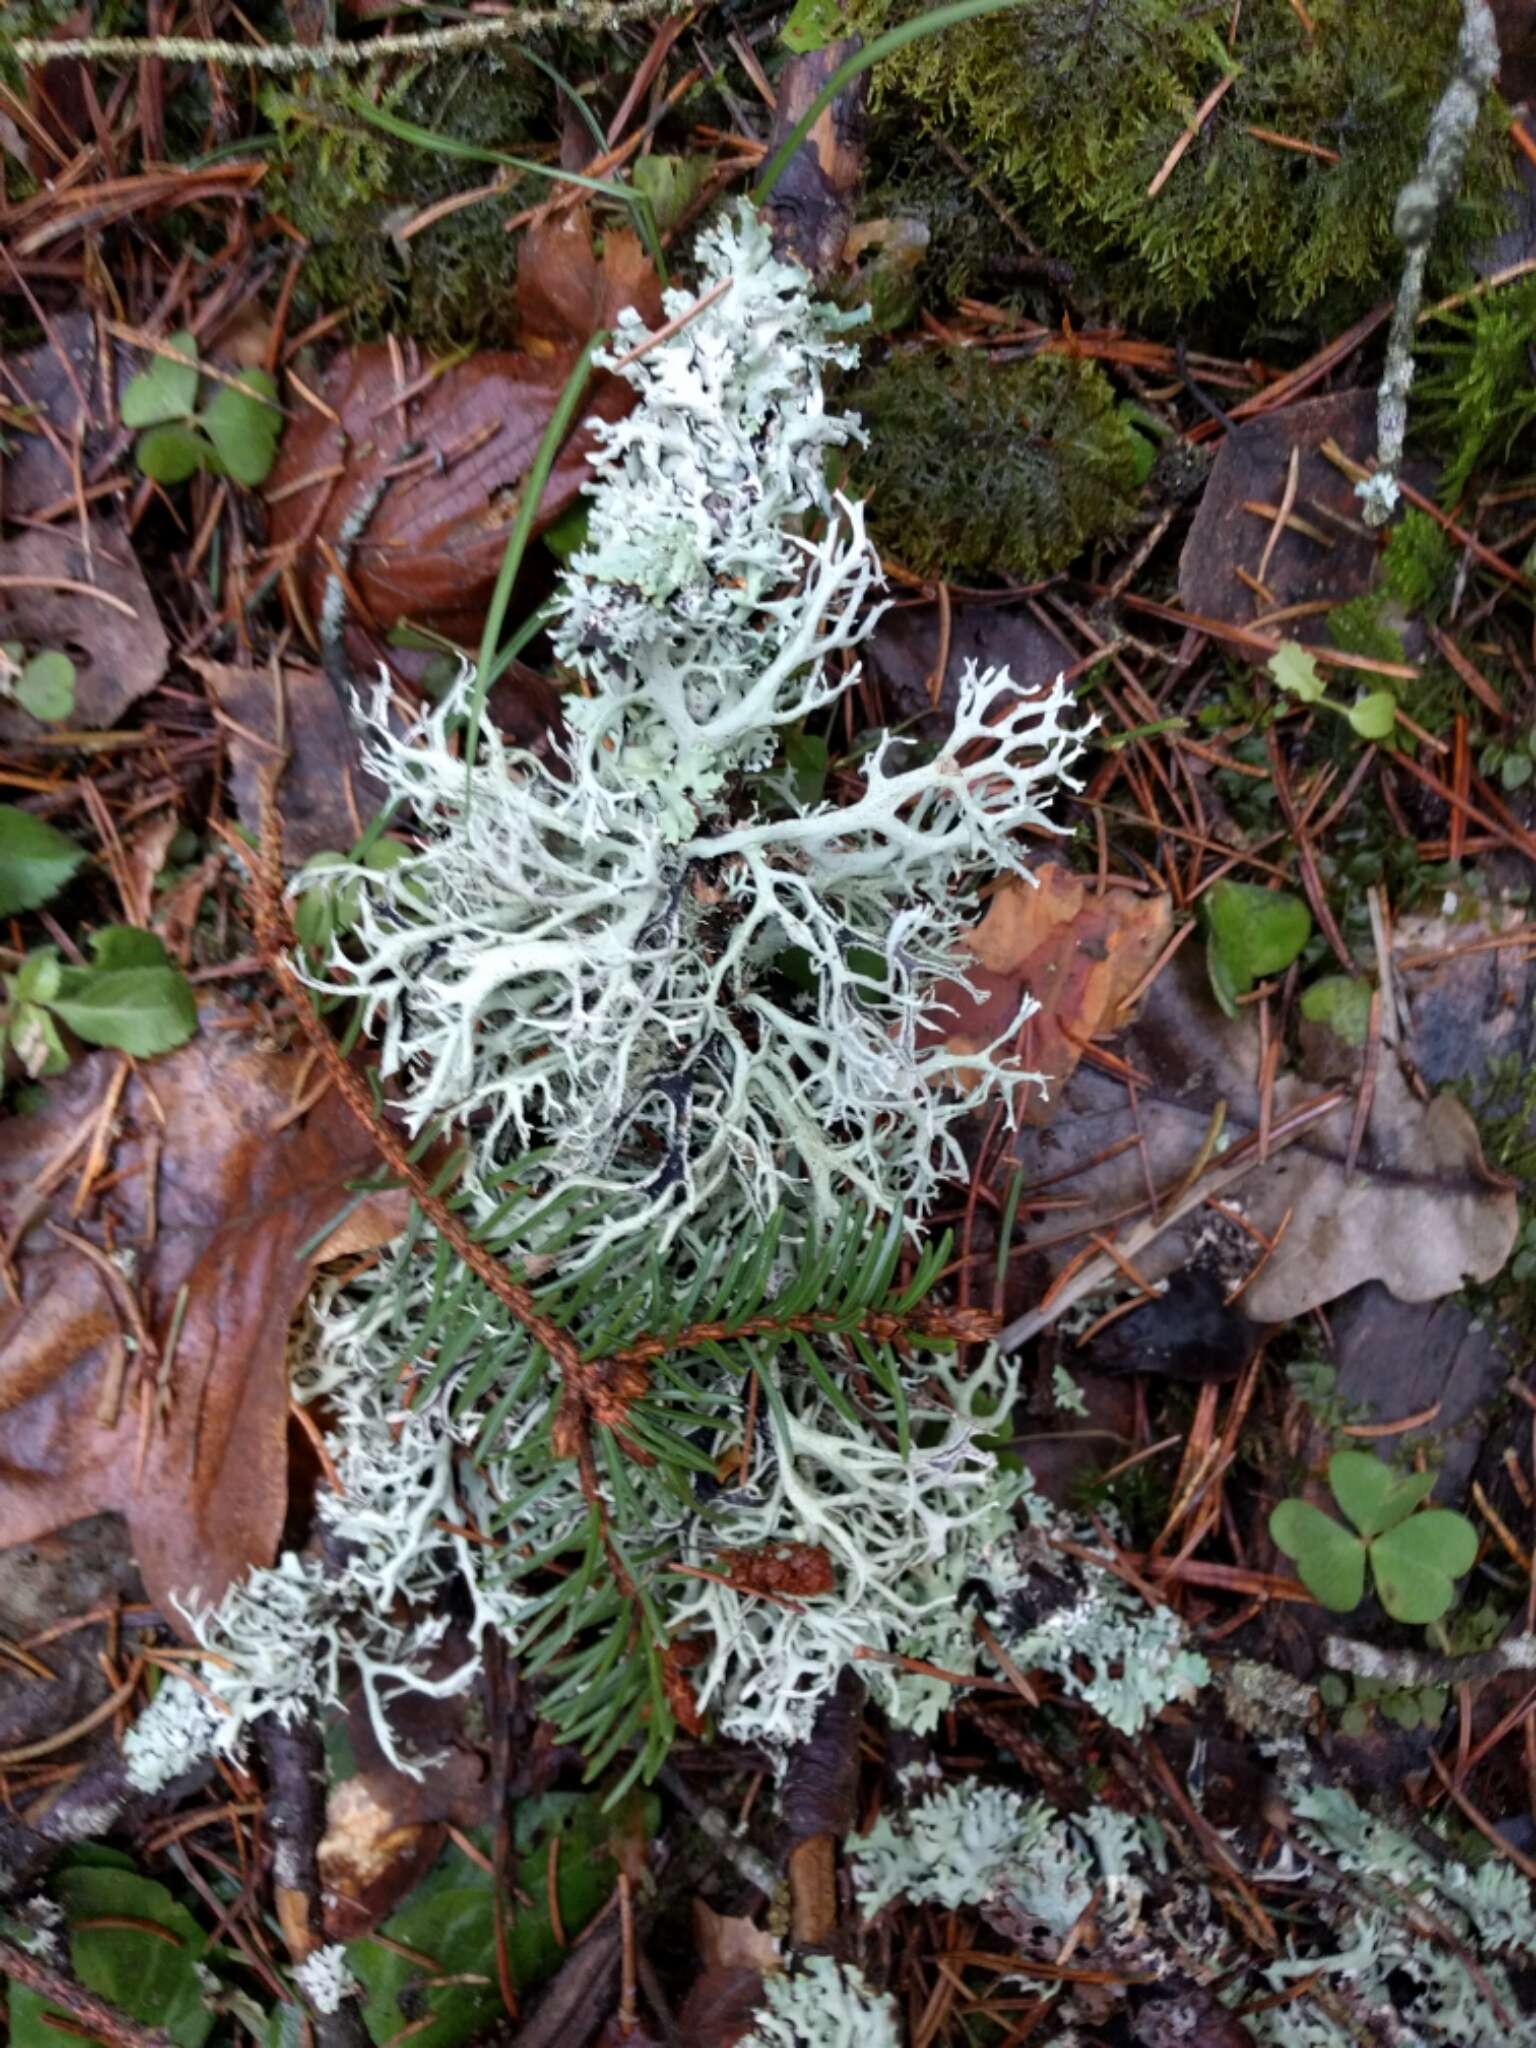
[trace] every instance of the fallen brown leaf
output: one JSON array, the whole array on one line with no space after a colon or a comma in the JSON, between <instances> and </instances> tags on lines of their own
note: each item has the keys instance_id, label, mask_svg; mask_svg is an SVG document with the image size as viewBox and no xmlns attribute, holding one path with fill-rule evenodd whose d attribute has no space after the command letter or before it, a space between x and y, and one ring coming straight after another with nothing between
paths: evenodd
<instances>
[{"instance_id":1,"label":"fallen brown leaf","mask_svg":"<svg viewBox=\"0 0 1536 2048\"><path fill-rule=\"evenodd\" d=\"M1318 611L1299 614L1273 630L1303 642L1326 641L1326 608L1369 590L1376 570L1378 546L1359 520L1360 506L1351 479L1321 453L1321 445L1331 438L1350 459L1363 462L1375 449L1376 394L1362 388L1308 399L1240 424L1225 436L1209 476L1180 561L1179 600L1193 613L1245 626L1267 610L1316 603ZM1296 486L1290 517L1313 531L1287 523L1264 559L1288 485L1293 454L1296 458ZM1432 473L1412 463L1406 474L1419 488L1433 488ZM1255 576L1263 565L1265 597L1243 582L1236 570Z\"/></svg>"},{"instance_id":2,"label":"fallen brown leaf","mask_svg":"<svg viewBox=\"0 0 1536 2048\"><path fill-rule=\"evenodd\" d=\"M79 436L81 464L87 480L114 438L116 413L113 384L124 381L134 368L131 352L121 342L102 345L92 315L79 311L52 319L49 339L26 351L6 358L0 389L7 403L5 433L8 446L0 482L0 515L9 521L60 511L73 499L74 481L71 457ZM81 422L81 397L86 415Z\"/></svg>"},{"instance_id":3,"label":"fallen brown leaf","mask_svg":"<svg viewBox=\"0 0 1536 2048\"><path fill-rule=\"evenodd\" d=\"M963 941L977 964L965 971L980 1000L955 983L938 991L938 999L955 1013L945 1035L951 1051L977 1053L1006 1031L1026 992L1041 1007L1020 1025L1014 1043L1020 1066L1045 1077L1046 1086L1022 1086L1018 1112L1025 1122L1042 1126L1054 1118L1061 1089L1091 1041L1117 1032L1128 1020L1128 1002L1167 942L1172 912L1166 895L1143 896L1118 888L1098 895L1090 879L1052 862L1034 870L1035 883L1009 876L991 897L985 916Z\"/></svg>"},{"instance_id":4,"label":"fallen brown leaf","mask_svg":"<svg viewBox=\"0 0 1536 2048\"><path fill-rule=\"evenodd\" d=\"M0 1127L0 1226L20 1299L0 1313L0 1544L17 1544L104 1508L126 1516L149 1597L180 1627L176 1595L214 1600L243 1569L273 1558L287 1501L287 1337L312 1269L298 1251L345 1206L348 1185L376 1164L372 1143L334 1092L273 1134L306 1077L299 1058L264 1046L233 1012L204 1009L201 1034L177 1052L123 1078L120 1054L91 1054L50 1087L43 1108ZM382 1243L401 1226L402 1197L375 1195L346 1220L349 1244ZM149 1424L139 1469L143 1385L154 1383L157 1357L132 1350L143 1333L166 1367L170 1412ZM114 1128L97 1188L76 1215L79 1178L103 1115ZM79 1247L79 1241L114 1251L114 1263ZM174 1355L167 1340L185 1289Z\"/></svg>"},{"instance_id":5,"label":"fallen brown leaf","mask_svg":"<svg viewBox=\"0 0 1536 2048\"><path fill-rule=\"evenodd\" d=\"M91 519L88 551L77 524L29 529L0 544L0 640L19 640L28 654L52 649L69 655L76 668L75 703L67 723L72 728L102 729L112 726L127 707L159 683L168 661L168 639L125 528L116 519ZM0 702L0 740L35 737L43 727L18 705Z\"/></svg>"},{"instance_id":6,"label":"fallen brown leaf","mask_svg":"<svg viewBox=\"0 0 1536 2048\"><path fill-rule=\"evenodd\" d=\"M1377 1060L1371 1109L1352 1174L1346 1174L1355 1111L1352 1099L1248 1171L1223 1198L1256 1230L1273 1239L1290 1213L1276 1250L1239 1299L1246 1314L1260 1322L1284 1322L1375 1278L1403 1301L1430 1301L1497 1274L1509 1256L1518 1226L1516 1191L1486 1168L1469 1112L1451 1095L1418 1101L1388 1048ZM1220 1105L1224 1147L1258 1130L1259 1028L1251 1010L1230 1021L1216 1009L1197 948L1185 946L1154 981L1137 1020L1114 1049L1138 1074L1134 1106L1122 1081L1084 1064L1068 1083L1048 1133L1026 1129L1015 1147L1028 1211L1030 1181L1050 1179L1052 1195L1079 1205L1043 1213L1021 1234L1057 1270L1098 1231L1124 1237L1146 1213L1148 1184L1175 1191L1195 1165ZM1200 1208L1157 1234L1134 1258L1137 1270L1152 1282L1186 1266L1211 1218ZM1325 1091L1295 1075L1283 1072L1273 1090L1272 1122Z\"/></svg>"},{"instance_id":7,"label":"fallen brown leaf","mask_svg":"<svg viewBox=\"0 0 1536 2048\"><path fill-rule=\"evenodd\" d=\"M350 561L350 584L377 628L387 630L405 617L465 643L476 636L518 507L518 492L582 344L628 304L653 325L660 313L658 284L635 238L621 229L606 233L601 261L592 254L590 225L581 209L570 209L526 236L518 278L519 349L485 352L447 367L404 407L395 393L418 378L421 365L379 343L345 350L333 362L319 393L331 416L304 405L285 434L268 488L273 541L295 549L309 623L317 618L337 538L364 523ZM634 395L622 379L601 375L591 384L580 421L566 440L540 502L537 531L570 507L589 474L593 419L614 420L627 411Z\"/></svg>"},{"instance_id":8,"label":"fallen brown leaf","mask_svg":"<svg viewBox=\"0 0 1536 2048\"><path fill-rule=\"evenodd\" d=\"M189 664L205 680L222 725L230 759L232 793L241 822L254 834L260 831L263 772L280 756L285 757L278 788L284 859L298 865L319 851L348 849L385 798L382 788L362 767L359 740L326 676L306 664L286 663L279 673L193 659Z\"/></svg>"}]
</instances>

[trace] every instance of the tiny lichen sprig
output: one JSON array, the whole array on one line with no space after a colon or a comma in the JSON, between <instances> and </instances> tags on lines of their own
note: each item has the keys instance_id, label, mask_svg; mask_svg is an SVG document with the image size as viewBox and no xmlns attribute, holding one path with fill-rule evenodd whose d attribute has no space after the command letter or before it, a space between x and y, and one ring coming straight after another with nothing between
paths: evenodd
<instances>
[{"instance_id":1,"label":"tiny lichen sprig","mask_svg":"<svg viewBox=\"0 0 1536 2048\"><path fill-rule=\"evenodd\" d=\"M567 710L587 772L657 792L680 834L697 801L714 797L730 770L767 764L779 728L831 703L851 679L826 675L830 657L866 637L880 564L865 539L862 508L839 497L827 482L827 457L860 435L856 420L827 414L821 385L824 368L856 362L857 349L837 337L866 317L811 300L804 271L775 257L767 226L744 204L699 236L695 248L704 310L664 346L642 349L649 338L633 311L620 316L610 363L633 384L641 401L622 421L599 425L587 538L556 601L555 648L596 689ZM671 320L694 311L689 294L671 291L663 308ZM818 542L805 533L810 520L826 528Z\"/></svg>"},{"instance_id":2,"label":"tiny lichen sprig","mask_svg":"<svg viewBox=\"0 0 1536 2048\"><path fill-rule=\"evenodd\" d=\"M740 2048L900 2048L896 2006L889 1996L875 1992L859 1971L822 1954L807 1957L791 1975L774 1974L765 1979L764 2000L749 2031L740 2039Z\"/></svg>"}]
</instances>

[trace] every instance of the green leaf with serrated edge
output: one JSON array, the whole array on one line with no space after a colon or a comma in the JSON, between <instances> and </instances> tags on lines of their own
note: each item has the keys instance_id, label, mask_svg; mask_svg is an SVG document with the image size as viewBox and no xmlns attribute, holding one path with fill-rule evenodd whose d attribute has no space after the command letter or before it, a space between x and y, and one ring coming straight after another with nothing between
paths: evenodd
<instances>
[{"instance_id":1,"label":"green leaf with serrated edge","mask_svg":"<svg viewBox=\"0 0 1536 2048\"><path fill-rule=\"evenodd\" d=\"M1340 1508L1363 1537L1371 1538L1402 1520L1433 1490L1433 1473L1396 1474L1381 1459L1368 1452L1341 1449L1330 1457L1328 1468L1329 1485Z\"/></svg>"},{"instance_id":2,"label":"green leaf with serrated edge","mask_svg":"<svg viewBox=\"0 0 1536 2048\"><path fill-rule=\"evenodd\" d=\"M1370 1547L1372 1573L1382 1605L1395 1620L1423 1625L1441 1618L1455 1600L1454 1580L1472 1567L1478 1547L1477 1531L1465 1517L1450 1510L1432 1509L1406 1518L1377 1537Z\"/></svg>"},{"instance_id":3,"label":"green leaf with serrated edge","mask_svg":"<svg viewBox=\"0 0 1536 2048\"><path fill-rule=\"evenodd\" d=\"M122 424L129 429L149 428L163 423L188 419L195 408L199 381L197 341L191 333L183 331L169 337L166 345L192 361L178 362L157 354L122 390L120 409Z\"/></svg>"},{"instance_id":4,"label":"green leaf with serrated edge","mask_svg":"<svg viewBox=\"0 0 1536 2048\"><path fill-rule=\"evenodd\" d=\"M1295 960L1311 935L1312 923L1306 904L1295 895L1223 879L1200 899L1206 932L1208 968L1216 998L1229 1013L1237 998L1250 992L1260 978L1283 971Z\"/></svg>"},{"instance_id":5,"label":"green leaf with serrated edge","mask_svg":"<svg viewBox=\"0 0 1536 2048\"><path fill-rule=\"evenodd\" d=\"M1279 1549L1295 1560L1301 1581L1323 1605L1341 1613L1358 1605L1364 1593L1365 1547L1350 1531L1311 1504L1296 1498L1278 1502L1269 1519L1269 1533Z\"/></svg>"},{"instance_id":6,"label":"green leaf with serrated edge","mask_svg":"<svg viewBox=\"0 0 1536 2048\"><path fill-rule=\"evenodd\" d=\"M169 962L163 942L154 932L131 926L105 926L91 934L89 942L94 969L114 970L148 966L167 966Z\"/></svg>"},{"instance_id":7,"label":"green leaf with serrated edge","mask_svg":"<svg viewBox=\"0 0 1536 2048\"><path fill-rule=\"evenodd\" d=\"M1378 742L1390 737L1396 722L1396 701L1390 691L1382 690L1362 696L1347 712L1348 720L1355 733L1364 739Z\"/></svg>"},{"instance_id":8,"label":"green leaf with serrated edge","mask_svg":"<svg viewBox=\"0 0 1536 2048\"><path fill-rule=\"evenodd\" d=\"M1301 1014L1307 1021L1325 1026L1343 1044L1354 1047L1363 1045L1368 1034L1372 984L1365 978L1331 974L1303 991L1300 1001Z\"/></svg>"},{"instance_id":9,"label":"green leaf with serrated edge","mask_svg":"<svg viewBox=\"0 0 1536 2048\"><path fill-rule=\"evenodd\" d=\"M67 718L74 708L76 676L75 666L68 656L58 650L43 650L25 664L15 686L16 701L33 717L42 721L60 721Z\"/></svg>"},{"instance_id":10,"label":"green leaf with serrated edge","mask_svg":"<svg viewBox=\"0 0 1536 2048\"><path fill-rule=\"evenodd\" d=\"M715 174L714 160L706 155L677 156L658 153L639 159L631 174L631 186L650 201L659 230L665 234L681 219ZM818 0L809 0L809 4L818 4Z\"/></svg>"},{"instance_id":11,"label":"green leaf with serrated edge","mask_svg":"<svg viewBox=\"0 0 1536 2048\"><path fill-rule=\"evenodd\" d=\"M86 1987L138 2022L164 2032L178 2048L201 2048L214 2024L196 1971L207 1941L196 1921L164 1886L133 1871L93 1863L60 1870L49 1887L66 1914L70 1966ZM40 1996L13 1983L10 1996L11 2048L59 2048L64 2036L43 2017L51 2010Z\"/></svg>"},{"instance_id":12,"label":"green leaf with serrated edge","mask_svg":"<svg viewBox=\"0 0 1536 2048\"><path fill-rule=\"evenodd\" d=\"M13 806L0 804L0 917L39 906L57 894L85 861L85 851L49 824Z\"/></svg>"},{"instance_id":13,"label":"green leaf with serrated edge","mask_svg":"<svg viewBox=\"0 0 1536 2048\"><path fill-rule=\"evenodd\" d=\"M272 468L283 420L274 403L277 386L266 372L253 368L240 372L234 384L222 384L202 414L202 425L216 453L219 468L237 482L250 487L262 483Z\"/></svg>"},{"instance_id":14,"label":"green leaf with serrated edge","mask_svg":"<svg viewBox=\"0 0 1536 2048\"><path fill-rule=\"evenodd\" d=\"M1284 641L1266 664L1268 674L1278 687L1303 703L1313 703L1323 698L1325 687L1312 654L1295 641Z\"/></svg>"},{"instance_id":15,"label":"green leaf with serrated edge","mask_svg":"<svg viewBox=\"0 0 1536 2048\"><path fill-rule=\"evenodd\" d=\"M153 481L167 486L181 483L203 467L211 454L210 444L192 427L179 424L167 424L153 427L139 437L135 451L135 458L141 473Z\"/></svg>"},{"instance_id":16,"label":"green leaf with serrated edge","mask_svg":"<svg viewBox=\"0 0 1536 2048\"><path fill-rule=\"evenodd\" d=\"M166 1052L186 1042L196 1030L197 1012L193 991L183 975L175 968L145 966L111 970L68 969L63 972L61 992L50 1003L56 1015L85 1041L142 1056Z\"/></svg>"}]
</instances>

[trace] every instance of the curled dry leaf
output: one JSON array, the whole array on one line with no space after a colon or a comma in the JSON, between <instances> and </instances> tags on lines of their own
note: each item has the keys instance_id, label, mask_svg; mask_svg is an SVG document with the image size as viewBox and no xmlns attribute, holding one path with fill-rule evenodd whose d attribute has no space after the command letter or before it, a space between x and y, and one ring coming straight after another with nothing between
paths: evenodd
<instances>
[{"instance_id":1,"label":"curled dry leaf","mask_svg":"<svg viewBox=\"0 0 1536 2048\"><path fill-rule=\"evenodd\" d=\"M287 1503L287 1344L290 1319L306 1292L311 1268L298 1253L346 1205L348 1186L377 1162L370 1140L334 1092L276 1131L308 1077L298 1057L266 1048L233 1012L204 1011L200 1036L139 1074L110 1052L84 1058L50 1088L43 1108L0 1126L0 1222L17 1297L0 1312L0 1544L20 1543L104 1508L126 1516L150 1599L177 1625L176 1595L217 1599L234 1575L273 1558ZM372 1196L343 1225L350 1251L385 1241L403 1221L402 1197ZM95 1191L74 1214L83 1169L91 1164ZM169 1410L156 1417L157 1378L168 1388ZM185 1289L173 1353L168 1338Z\"/></svg>"},{"instance_id":2,"label":"curled dry leaf","mask_svg":"<svg viewBox=\"0 0 1536 2048\"><path fill-rule=\"evenodd\" d=\"M383 344L367 344L338 354L320 388L326 412L304 406L286 431L269 487L273 541L295 552L309 624L317 620L334 548L356 534L348 580L376 628L386 631L405 617L465 643L476 636L519 505L518 492L582 345L632 304L650 325L660 318L659 286L636 237L624 230L606 232L601 260L592 254L590 226L582 209L569 209L528 232L518 278L519 349L483 352L444 368L403 404L395 394L421 381L421 364ZM594 439L590 419L615 420L628 410L633 394L624 380L606 375L593 380L581 419L563 446L541 500L537 531L568 510L586 479Z\"/></svg>"},{"instance_id":3,"label":"curled dry leaf","mask_svg":"<svg viewBox=\"0 0 1536 2048\"><path fill-rule=\"evenodd\" d=\"M1093 880L1052 862L1035 869L1035 884L1010 876L994 892L982 921L965 942L976 963L965 971L980 1000L955 983L937 996L952 1011L945 1042L954 1052L978 1052L1005 1031L1027 992L1041 1007L1020 1025L1014 1042L1021 1067L1046 1076L1046 1085L1021 1088L1019 1113L1028 1124L1045 1125L1055 1116L1061 1090L1090 1042L1122 1029L1130 1017L1130 999L1166 944L1171 922L1171 904L1165 895L1142 896L1120 888L1097 894Z\"/></svg>"},{"instance_id":4,"label":"curled dry leaf","mask_svg":"<svg viewBox=\"0 0 1536 2048\"><path fill-rule=\"evenodd\" d=\"M0 544L0 641L20 641L28 653L52 649L66 654L75 668L74 700L67 723L73 728L101 729L112 726L127 707L158 684L167 666L169 643L149 587L135 557L126 529L116 519L94 518L88 524L88 549L78 524L27 529ZM14 703L0 702L0 741L36 736L39 723Z\"/></svg>"},{"instance_id":5,"label":"curled dry leaf","mask_svg":"<svg viewBox=\"0 0 1536 2048\"><path fill-rule=\"evenodd\" d=\"M1518 1226L1516 1191L1485 1166L1472 1117L1452 1095L1419 1102L1387 1047L1377 1057L1369 1116L1350 1167L1355 1104L1350 1097L1228 1188L1223 1200L1278 1247L1239 1297L1245 1313L1260 1322L1286 1322L1374 1278L1403 1301L1430 1301L1497 1274L1508 1258ZM1136 1022L1115 1047L1137 1076L1135 1103L1120 1078L1082 1065L1070 1080L1049 1135L1025 1130L1017 1146L1027 1214L1031 1181L1050 1178L1053 1194L1082 1204L1068 1215L1044 1213L1030 1231L1054 1271L1099 1231L1125 1235L1146 1214L1149 1182L1169 1197L1198 1163L1219 1108L1225 1147L1259 1129L1259 1025L1251 1009L1229 1021L1216 1008L1194 949L1186 946L1155 979ZM1187 1264L1211 1218L1198 1208L1135 1253L1137 1271L1154 1282ZM1271 1125L1329 1091L1285 1072L1272 1090Z\"/></svg>"}]
</instances>

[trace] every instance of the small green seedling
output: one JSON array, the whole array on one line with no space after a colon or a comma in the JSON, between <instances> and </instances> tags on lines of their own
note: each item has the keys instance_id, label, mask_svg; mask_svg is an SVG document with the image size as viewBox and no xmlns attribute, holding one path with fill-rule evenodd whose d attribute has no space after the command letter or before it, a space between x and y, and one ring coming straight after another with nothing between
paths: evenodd
<instances>
[{"instance_id":1,"label":"small green seedling","mask_svg":"<svg viewBox=\"0 0 1536 2048\"><path fill-rule=\"evenodd\" d=\"M1280 1550L1295 1561L1302 1582L1324 1606L1341 1613L1355 1608L1364 1596L1367 1558L1380 1602L1391 1617L1406 1623L1430 1623L1442 1617L1454 1603L1454 1580L1471 1568L1479 1543L1473 1525L1457 1512L1439 1509L1414 1512L1435 1484L1433 1473L1398 1474L1369 1452L1336 1451L1329 1460L1328 1477L1335 1500L1354 1527L1353 1532L1303 1499L1281 1500L1270 1515L1269 1533Z\"/></svg>"},{"instance_id":2,"label":"small green seedling","mask_svg":"<svg viewBox=\"0 0 1536 2048\"><path fill-rule=\"evenodd\" d=\"M1361 694L1352 705L1344 705L1328 697L1314 657L1298 643L1285 641L1266 665L1269 674L1278 687L1307 705L1315 705L1344 717L1359 738L1380 743L1392 737L1397 717L1396 699L1391 691L1383 688Z\"/></svg>"},{"instance_id":3,"label":"small green seedling","mask_svg":"<svg viewBox=\"0 0 1536 2048\"><path fill-rule=\"evenodd\" d=\"M124 387L120 401L123 425L142 430L135 449L140 472L162 485L178 484L202 469L252 487L264 481L272 467L283 423L274 381L266 371L253 368L236 372L233 381L214 382L211 395L199 408L201 377L196 338L185 330L170 337L166 345L176 356L158 355Z\"/></svg>"},{"instance_id":4,"label":"small green seedling","mask_svg":"<svg viewBox=\"0 0 1536 2048\"><path fill-rule=\"evenodd\" d=\"M1237 1016L1237 999L1249 993L1263 977L1285 971L1299 955L1312 933L1312 920L1305 902L1291 894L1223 879L1201 897L1201 911L1206 933L1208 970L1215 998L1227 1016Z\"/></svg>"},{"instance_id":5,"label":"small green seedling","mask_svg":"<svg viewBox=\"0 0 1536 2048\"><path fill-rule=\"evenodd\" d=\"M0 696L8 696L39 721L59 721L68 718L74 707L76 666L63 651L47 649L28 655L21 641L0 642Z\"/></svg>"},{"instance_id":6,"label":"small green seedling","mask_svg":"<svg viewBox=\"0 0 1536 2048\"><path fill-rule=\"evenodd\" d=\"M1337 1713L1339 1730L1346 1735L1359 1736L1367 1733L1375 1713L1407 1732L1438 1729L1448 1706L1449 1694L1445 1686L1395 1686L1387 1679L1354 1677L1348 1679L1331 1671L1319 1679L1318 1692L1325 1705Z\"/></svg>"},{"instance_id":7,"label":"small green seedling","mask_svg":"<svg viewBox=\"0 0 1536 2048\"><path fill-rule=\"evenodd\" d=\"M87 1044L116 1048L142 1058L169 1051L189 1040L197 1026L195 994L185 977L170 961L156 934L132 927L105 927L90 936L91 964L78 966L62 962L56 947L46 946L28 953L15 973L0 978L0 1048L9 1049L27 1074L34 1079L64 1072L71 1056L58 1028L61 1023Z\"/></svg>"}]
</instances>

